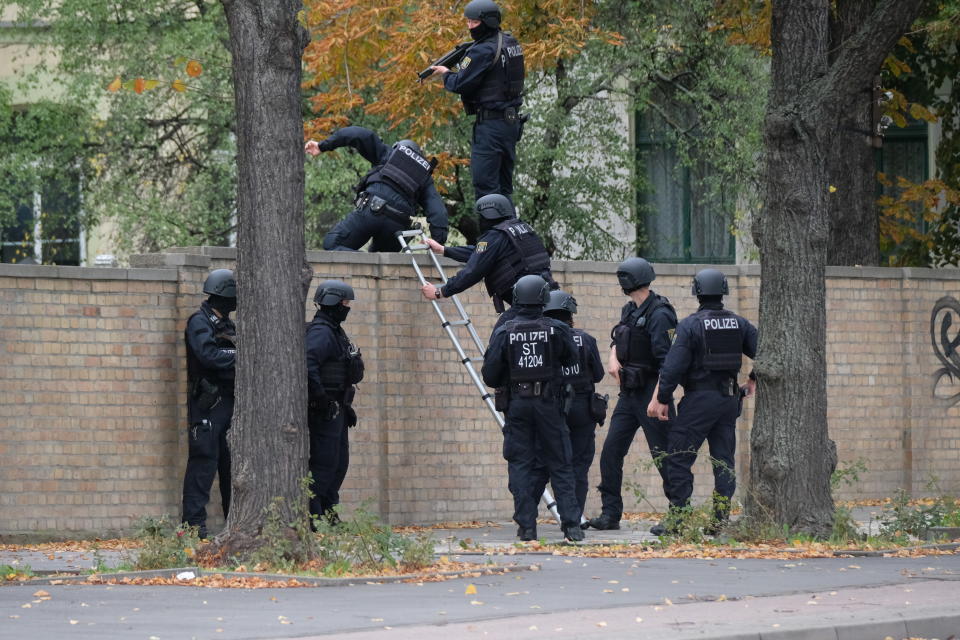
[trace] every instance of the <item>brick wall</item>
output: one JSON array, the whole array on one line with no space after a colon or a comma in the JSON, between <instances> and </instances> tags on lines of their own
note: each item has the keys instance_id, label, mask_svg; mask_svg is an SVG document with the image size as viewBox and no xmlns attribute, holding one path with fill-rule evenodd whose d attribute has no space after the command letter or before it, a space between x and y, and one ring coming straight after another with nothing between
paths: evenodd
<instances>
[{"instance_id":1,"label":"brick wall","mask_svg":"<svg viewBox=\"0 0 960 640\"><path fill-rule=\"evenodd\" d=\"M0 534L103 535L124 530L141 515L178 514L186 448L183 325L202 299L200 288L209 269L233 265L234 249L203 247L135 257L132 269L0 265ZM361 424L351 431L351 467L341 496L347 506L366 500L391 523L508 519L512 509L499 431L455 354L429 303L422 301L409 259L398 255L310 252L316 281L334 277L349 281L358 295L345 328L364 353L368 371L356 401ZM930 341L930 314L937 299L957 292L960 275L956 270L846 269L828 270L828 407L831 431L842 461L865 460L868 470L857 485L840 490L839 498L879 498L902 487L923 495L933 477L944 491L960 491L958 407L933 396L932 376L940 366ZM555 262L556 279L579 300L577 323L604 344L625 300L616 283L613 263ZM626 478L635 482L639 505L626 493L627 510L663 509L665 502L640 433L625 464ZM696 307L688 285L697 265L657 265L656 291L671 298L682 318ZM756 266L724 267L732 287L727 306L756 321L760 273ZM486 342L495 316L481 286L460 297ZM738 426L738 474L747 478L750 401ZM713 487L708 463L698 460L694 500L703 500ZM212 529L222 521L215 498L209 508ZM588 499L588 515L599 512L599 497L593 491ZM959 393L944 379L939 396ZM599 391L615 396L615 388L606 380ZM441 307L453 316L455 307L447 300ZM803 305L797 304L797 323L803 322ZM591 484L599 482L596 460ZM605 429L598 433L598 457Z\"/></svg>"}]
</instances>

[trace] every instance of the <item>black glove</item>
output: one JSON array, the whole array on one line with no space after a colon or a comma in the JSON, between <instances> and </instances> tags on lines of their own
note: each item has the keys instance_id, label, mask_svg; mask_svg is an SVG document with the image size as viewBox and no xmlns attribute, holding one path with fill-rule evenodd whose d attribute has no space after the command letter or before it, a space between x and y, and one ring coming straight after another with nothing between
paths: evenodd
<instances>
[{"instance_id":1,"label":"black glove","mask_svg":"<svg viewBox=\"0 0 960 640\"><path fill-rule=\"evenodd\" d=\"M357 422L357 415L355 411L352 406L346 405L344 408L345 423L348 428L356 426Z\"/></svg>"},{"instance_id":2,"label":"black glove","mask_svg":"<svg viewBox=\"0 0 960 640\"><path fill-rule=\"evenodd\" d=\"M340 407L339 403L334 400L328 400L322 418L325 421L332 421L338 416L340 411Z\"/></svg>"}]
</instances>

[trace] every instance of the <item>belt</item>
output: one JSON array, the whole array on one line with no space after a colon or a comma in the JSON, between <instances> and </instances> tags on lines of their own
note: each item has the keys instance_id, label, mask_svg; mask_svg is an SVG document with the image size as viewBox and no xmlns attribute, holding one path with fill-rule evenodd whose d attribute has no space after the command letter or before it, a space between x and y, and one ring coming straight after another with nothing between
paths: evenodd
<instances>
[{"instance_id":1,"label":"belt","mask_svg":"<svg viewBox=\"0 0 960 640\"><path fill-rule=\"evenodd\" d=\"M695 381L689 381L682 384L685 393L689 393L695 391L712 391L723 392L725 384L728 384L729 378L722 379L712 378L707 378L707 379Z\"/></svg>"},{"instance_id":2,"label":"belt","mask_svg":"<svg viewBox=\"0 0 960 640\"><path fill-rule=\"evenodd\" d=\"M374 215L382 215L399 223L407 227L411 224L411 215L404 213L388 204L383 198L366 192L361 192L358 197L355 204L356 208L360 209L368 206Z\"/></svg>"},{"instance_id":3,"label":"belt","mask_svg":"<svg viewBox=\"0 0 960 640\"><path fill-rule=\"evenodd\" d=\"M558 388L549 382L538 382L523 382L511 383L510 388L511 394L515 394L521 397L539 397L549 395L556 395Z\"/></svg>"},{"instance_id":4,"label":"belt","mask_svg":"<svg viewBox=\"0 0 960 640\"><path fill-rule=\"evenodd\" d=\"M489 109L479 108L476 115L478 121L485 120L503 119L505 114L505 110L495 110Z\"/></svg>"}]
</instances>

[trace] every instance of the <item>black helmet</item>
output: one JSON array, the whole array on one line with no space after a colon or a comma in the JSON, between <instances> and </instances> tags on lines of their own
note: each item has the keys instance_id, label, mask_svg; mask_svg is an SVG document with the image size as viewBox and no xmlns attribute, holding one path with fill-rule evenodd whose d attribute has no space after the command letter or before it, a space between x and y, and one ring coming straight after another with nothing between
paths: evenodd
<instances>
[{"instance_id":1,"label":"black helmet","mask_svg":"<svg viewBox=\"0 0 960 640\"><path fill-rule=\"evenodd\" d=\"M339 304L343 300L354 300L355 296L354 291L351 286L340 280L325 280L318 285L314 297L314 301L317 305L324 306L331 306Z\"/></svg>"},{"instance_id":2,"label":"black helmet","mask_svg":"<svg viewBox=\"0 0 960 640\"><path fill-rule=\"evenodd\" d=\"M235 277L233 271L228 269L218 269L211 272L206 279L203 286L203 293L219 296L225 298L237 298L237 289Z\"/></svg>"},{"instance_id":3,"label":"black helmet","mask_svg":"<svg viewBox=\"0 0 960 640\"><path fill-rule=\"evenodd\" d=\"M393 146L395 148L402 146L409 148L418 154L422 156L422 152L419 146L413 141L408 139L404 139L395 143Z\"/></svg>"},{"instance_id":4,"label":"black helmet","mask_svg":"<svg viewBox=\"0 0 960 640\"><path fill-rule=\"evenodd\" d=\"M523 305L542 306L547 304L550 299L550 292L549 285L545 279L538 275L526 275L517 280L513 288L513 305Z\"/></svg>"},{"instance_id":5,"label":"black helmet","mask_svg":"<svg viewBox=\"0 0 960 640\"><path fill-rule=\"evenodd\" d=\"M577 313L577 302L573 296L559 289L556 289L549 292L549 300L544 308L544 312L557 311L565 311L571 314Z\"/></svg>"},{"instance_id":6,"label":"black helmet","mask_svg":"<svg viewBox=\"0 0 960 640\"><path fill-rule=\"evenodd\" d=\"M721 296L728 295L729 291L727 280L724 274L720 270L709 268L700 271L693 277L692 294L696 296Z\"/></svg>"},{"instance_id":7,"label":"black helmet","mask_svg":"<svg viewBox=\"0 0 960 640\"><path fill-rule=\"evenodd\" d=\"M502 18L501 8L491 0L471 0L466 6L464 12L464 16L469 19L478 20L491 29L499 29Z\"/></svg>"},{"instance_id":8,"label":"black helmet","mask_svg":"<svg viewBox=\"0 0 960 640\"><path fill-rule=\"evenodd\" d=\"M648 285L656 278L655 273L651 264L645 259L638 257L631 257L621 263L618 267L616 275L623 291L627 293Z\"/></svg>"},{"instance_id":9,"label":"black helmet","mask_svg":"<svg viewBox=\"0 0 960 640\"><path fill-rule=\"evenodd\" d=\"M512 218L516 216L513 204L509 198L501 194L494 193L483 196L476 201L475 206L475 212L482 218L489 220L498 220Z\"/></svg>"}]
</instances>

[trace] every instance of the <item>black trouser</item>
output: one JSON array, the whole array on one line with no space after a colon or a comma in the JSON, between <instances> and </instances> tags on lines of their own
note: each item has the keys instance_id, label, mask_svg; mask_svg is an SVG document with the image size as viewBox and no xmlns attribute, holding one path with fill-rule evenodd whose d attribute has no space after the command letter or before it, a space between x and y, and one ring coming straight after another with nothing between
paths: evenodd
<instances>
[{"instance_id":1,"label":"black trouser","mask_svg":"<svg viewBox=\"0 0 960 640\"><path fill-rule=\"evenodd\" d=\"M600 463L601 481L598 487L601 494L602 512L615 521L619 520L623 513L622 487L624 459L638 429L642 428L653 460L660 474L665 495L669 498L669 486L662 458L667 451L668 437L672 422L648 417L646 411L656 384L655 379L646 383L642 389L621 391L609 423L609 429L601 450ZM669 407L671 419L676 414L672 401Z\"/></svg>"},{"instance_id":2,"label":"black trouser","mask_svg":"<svg viewBox=\"0 0 960 640\"><path fill-rule=\"evenodd\" d=\"M324 239L323 246L324 250L356 251L372 239L369 252L400 252L400 244L395 235L397 231L410 229L409 221L405 224L382 213L376 214L370 210L369 204L353 211L345 218L337 223L332 230L328 232Z\"/></svg>"},{"instance_id":3,"label":"black trouser","mask_svg":"<svg viewBox=\"0 0 960 640\"><path fill-rule=\"evenodd\" d=\"M570 437L572 466L575 484L575 493L580 513L583 513L589 488L588 476L595 454L595 434L597 424L590 413L590 401L591 393L576 394L570 404L570 409L565 418ZM548 481L548 471L540 461L536 470L537 480L533 490L535 498L539 501Z\"/></svg>"},{"instance_id":4,"label":"black trouser","mask_svg":"<svg viewBox=\"0 0 960 640\"><path fill-rule=\"evenodd\" d=\"M735 469L736 421L739 411L739 397L722 396L720 391L705 390L687 392L680 402L677 415L669 434L666 470L670 485L670 501L673 506L682 507L687 506L693 491L694 476L691 469L696 460L698 451L706 439L709 447L715 484L715 493L727 499L727 504L736 490Z\"/></svg>"},{"instance_id":5,"label":"black trouser","mask_svg":"<svg viewBox=\"0 0 960 640\"><path fill-rule=\"evenodd\" d=\"M339 490L343 482L349 466L349 453L348 430L345 424L344 413L342 409L333 420L321 420L318 411L311 409L308 414L309 435L310 435L309 469L312 476L312 491L314 495L309 504L310 513L319 517L339 503Z\"/></svg>"},{"instance_id":6,"label":"black trouser","mask_svg":"<svg viewBox=\"0 0 960 640\"><path fill-rule=\"evenodd\" d=\"M540 464L545 466L554 491L563 527L579 525L580 513L577 504L569 433L560 410L560 399L558 395L551 394L530 398L521 398L513 393L506 415L504 433L503 456L508 463L509 489L514 499L514 521L522 528L535 528L539 501L543 486L538 468Z\"/></svg>"},{"instance_id":7,"label":"black trouser","mask_svg":"<svg viewBox=\"0 0 960 640\"><path fill-rule=\"evenodd\" d=\"M231 460L226 437L231 424L234 405L234 397L222 397L217 404L207 412L193 411L193 416L207 414L206 418L192 424L189 429L188 440L188 458L183 485L183 493L182 520L187 524L198 527L202 536L206 538L206 505L209 501L213 478L219 473L219 488L224 516L228 515L231 496Z\"/></svg>"},{"instance_id":8,"label":"black trouser","mask_svg":"<svg viewBox=\"0 0 960 640\"><path fill-rule=\"evenodd\" d=\"M510 124L501 118L478 120L474 123L471 151L471 173L476 199L492 193L497 193L510 197L513 192L513 173L516 157L515 149L520 133L520 122Z\"/></svg>"}]
</instances>

